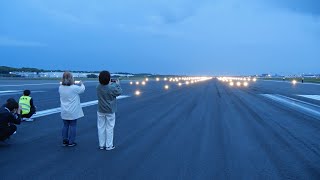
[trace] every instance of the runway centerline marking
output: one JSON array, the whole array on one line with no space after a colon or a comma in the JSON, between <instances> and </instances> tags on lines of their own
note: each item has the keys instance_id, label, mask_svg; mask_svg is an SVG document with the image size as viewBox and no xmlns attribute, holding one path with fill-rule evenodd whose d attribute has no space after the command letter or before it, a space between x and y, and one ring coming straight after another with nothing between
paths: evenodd
<instances>
[{"instance_id":1,"label":"runway centerline marking","mask_svg":"<svg viewBox=\"0 0 320 180\"><path fill-rule=\"evenodd\" d=\"M59 106L58 108L54 108L45 110L39 111L31 117L33 118L37 118L53 114L59 113L61 112L61 108ZM90 106L95 105L98 103L98 100L93 100L95 101L92 101L81 103L81 107L86 107ZM122 96L118 96L117 99L122 99L130 97L131 96L124 95L120 95Z\"/></svg>"}]
</instances>

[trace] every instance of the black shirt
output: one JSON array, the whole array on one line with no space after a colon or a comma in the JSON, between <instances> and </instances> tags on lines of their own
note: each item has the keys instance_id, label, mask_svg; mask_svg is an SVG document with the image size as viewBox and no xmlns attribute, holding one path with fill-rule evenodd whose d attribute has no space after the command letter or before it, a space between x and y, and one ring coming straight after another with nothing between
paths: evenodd
<instances>
[{"instance_id":1,"label":"black shirt","mask_svg":"<svg viewBox=\"0 0 320 180\"><path fill-rule=\"evenodd\" d=\"M21 116L18 114L11 113L10 110L5 107L1 107L0 110L0 129L6 127L10 126L10 124L20 124L21 122Z\"/></svg>"}]
</instances>

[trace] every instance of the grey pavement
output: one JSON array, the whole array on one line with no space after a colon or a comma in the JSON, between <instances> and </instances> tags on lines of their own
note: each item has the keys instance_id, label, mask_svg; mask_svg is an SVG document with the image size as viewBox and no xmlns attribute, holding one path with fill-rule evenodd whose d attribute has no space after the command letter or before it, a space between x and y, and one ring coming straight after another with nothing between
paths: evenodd
<instances>
[{"instance_id":1,"label":"grey pavement","mask_svg":"<svg viewBox=\"0 0 320 180\"><path fill-rule=\"evenodd\" d=\"M212 179L320 179L320 117L312 115L302 109L296 109L266 97L262 94L280 95L306 102L315 106L320 105L319 101L297 95L320 95L320 86L307 84L294 85L287 83L260 81L251 84L247 87L236 88L216 80L211 80L205 82L179 87L175 83L163 82L148 82L146 86L131 85L127 82L122 83L124 94L131 96L118 101L114 142L117 149L110 151L99 150L96 123L96 105L84 108L85 117L78 121L77 138L78 147L62 147L61 133L62 123L59 113L38 118L33 122L26 122L18 126L18 131L9 141L9 145L0 144L0 179L149 179L197 179L201 180ZM45 91L32 94L38 107L42 110L59 107L58 84L47 84L42 86L38 85L14 86L0 86L0 91L9 90L20 90L28 88L34 91ZM81 102L96 100L95 89L96 82L86 82L86 91L81 97ZM0 100L4 102L6 98L13 96L17 98L20 94L0 94ZM139 96L135 96L134 91L138 89L143 93ZM169 90L164 90L163 84L170 84ZM5 83L20 84L14 81Z\"/></svg>"}]
</instances>

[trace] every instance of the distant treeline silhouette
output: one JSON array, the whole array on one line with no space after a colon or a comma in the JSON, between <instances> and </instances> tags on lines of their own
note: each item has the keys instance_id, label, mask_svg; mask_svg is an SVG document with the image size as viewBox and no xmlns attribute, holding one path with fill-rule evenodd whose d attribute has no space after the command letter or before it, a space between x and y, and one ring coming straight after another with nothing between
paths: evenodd
<instances>
[{"instance_id":1,"label":"distant treeline silhouette","mask_svg":"<svg viewBox=\"0 0 320 180\"><path fill-rule=\"evenodd\" d=\"M9 74L11 72L38 72L36 73L43 72L63 72L67 70L64 70L47 70L35 68L25 67L19 68L4 66L0 66L0 74ZM82 73L99 73L99 71L73 71L71 72ZM68 71L72 71L70 70L68 70Z\"/></svg>"},{"instance_id":2,"label":"distant treeline silhouette","mask_svg":"<svg viewBox=\"0 0 320 180\"><path fill-rule=\"evenodd\" d=\"M0 66L0 74L9 74L11 72L41 72L45 71L43 69L31 68L26 67L18 68L11 67L5 66Z\"/></svg>"}]
</instances>

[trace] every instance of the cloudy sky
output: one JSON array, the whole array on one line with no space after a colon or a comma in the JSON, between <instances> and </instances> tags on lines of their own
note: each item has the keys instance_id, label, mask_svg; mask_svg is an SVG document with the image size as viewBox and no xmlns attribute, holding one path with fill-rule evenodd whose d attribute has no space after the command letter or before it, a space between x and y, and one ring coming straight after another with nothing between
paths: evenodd
<instances>
[{"instance_id":1,"label":"cloudy sky","mask_svg":"<svg viewBox=\"0 0 320 180\"><path fill-rule=\"evenodd\" d=\"M166 74L185 74L196 75L280 73L284 74L299 73L320 73L320 0L314 0L147 0L67 0L63 1L41 0L11 0L9 1L0 1L0 65L19 67L32 67L48 69L77 70L109 70L113 72L144 72Z\"/></svg>"}]
</instances>

